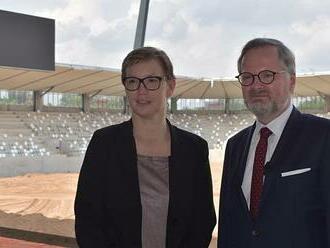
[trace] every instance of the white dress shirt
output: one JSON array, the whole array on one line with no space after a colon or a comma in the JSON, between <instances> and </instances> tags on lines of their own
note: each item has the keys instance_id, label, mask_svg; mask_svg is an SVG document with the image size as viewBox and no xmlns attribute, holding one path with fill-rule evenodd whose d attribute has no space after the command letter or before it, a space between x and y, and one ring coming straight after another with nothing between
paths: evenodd
<instances>
[{"instance_id":1,"label":"white dress shirt","mask_svg":"<svg viewBox=\"0 0 330 248\"><path fill-rule=\"evenodd\" d=\"M256 125L251 141L245 169L243 180L241 187L247 203L247 204L250 209L250 199L251 187L253 168L254 159L256 147L260 137L260 128L266 127L272 131L271 137L269 135L268 141L267 154L266 152L265 164L270 160L273 154L277 144L280 138L284 128L288 120L293 108L291 103L289 106L282 114L266 125L262 124L257 119Z\"/></svg>"}]
</instances>

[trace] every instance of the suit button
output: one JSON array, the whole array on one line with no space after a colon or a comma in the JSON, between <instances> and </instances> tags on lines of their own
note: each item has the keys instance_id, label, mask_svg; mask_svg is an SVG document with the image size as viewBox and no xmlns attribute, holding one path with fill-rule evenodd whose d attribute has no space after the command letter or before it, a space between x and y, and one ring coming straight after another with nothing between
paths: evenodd
<instances>
[{"instance_id":1,"label":"suit button","mask_svg":"<svg viewBox=\"0 0 330 248\"><path fill-rule=\"evenodd\" d=\"M252 232L252 236L257 237L260 235L260 232L256 231L258 230L253 230Z\"/></svg>"}]
</instances>

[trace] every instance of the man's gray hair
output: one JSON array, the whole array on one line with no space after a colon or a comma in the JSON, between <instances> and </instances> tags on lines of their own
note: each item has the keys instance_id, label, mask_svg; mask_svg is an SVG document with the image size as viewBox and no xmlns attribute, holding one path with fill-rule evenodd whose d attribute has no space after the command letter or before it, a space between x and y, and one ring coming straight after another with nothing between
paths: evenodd
<instances>
[{"instance_id":1,"label":"man's gray hair","mask_svg":"<svg viewBox=\"0 0 330 248\"><path fill-rule=\"evenodd\" d=\"M275 39L267 38L255 38L246 43L241 52L241 54L239 58L237 63L238 71L240 74L242 71L242 61L244 56L250 49L259 48L267 46L273 46L277 48L279 60L283 63L287 70L291 75L295 75L296 70L295 67L295 57L292 51L280 41Z\"/></svg>"}]
</instances>

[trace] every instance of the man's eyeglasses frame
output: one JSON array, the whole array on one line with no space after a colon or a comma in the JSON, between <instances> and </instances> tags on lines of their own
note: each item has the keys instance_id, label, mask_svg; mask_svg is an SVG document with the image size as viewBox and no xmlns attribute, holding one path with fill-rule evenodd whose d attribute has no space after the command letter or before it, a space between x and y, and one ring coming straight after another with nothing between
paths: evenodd
<instances>
[{"instance_id":1,"label":"man's eyeglasses frame","mask_svg":"<svg viewBox=\"0 0 330 248\"><path fill-rule=\"evenodd\" d=\"M269 70L262 70L264 71L260 71L258 74L254 74L249 72L243 72L236 76L234 77L238 79L239 83L243 86L248 86L252 85L255 81L255 77L257 76L260 82L267 85L272 83L275 79L275 75L278 74L283 73L288 71L284 70L280 71L277 72ZM243 77L241 77L245 75L251 76L252 80L251 81L250 78L248 83L245 83ZM268 73L272 74L272 76L271 80L267 81L265 81L265 79L266 75L263 77L264 74L267 74Z\"/></svg>"}]
</instances>

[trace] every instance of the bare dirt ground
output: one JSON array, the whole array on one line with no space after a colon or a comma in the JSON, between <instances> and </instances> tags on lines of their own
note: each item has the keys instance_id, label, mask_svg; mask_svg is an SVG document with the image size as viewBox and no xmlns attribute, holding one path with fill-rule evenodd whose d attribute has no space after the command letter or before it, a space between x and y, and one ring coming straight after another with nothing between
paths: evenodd
<instances>
[{"instance_id":1,"label":"bare dirt ground","mask_svg":"<svg viewBox=\"0 0 330 248\"><path fill-rule=\"evenodd\" d=\"M79 174L69 173L67 174L29 174L22 176L7 178L0 178L0 218L2 227L12 228L45 233L65 236L70 237L74 237L74 218L73 207L74 199L78 177ZM211 168L212 172L214 196L214 202L216 209L218 214L219 194L222 169L222 163L212 163ZM216 247L217 226L213 234L214 238L209 248Z\"/></svg>"}]
</instances>

